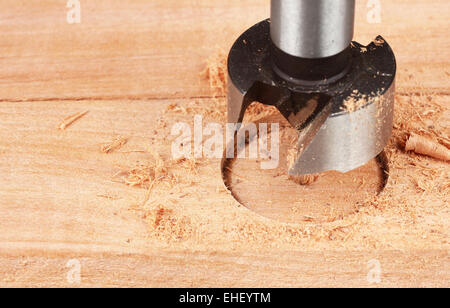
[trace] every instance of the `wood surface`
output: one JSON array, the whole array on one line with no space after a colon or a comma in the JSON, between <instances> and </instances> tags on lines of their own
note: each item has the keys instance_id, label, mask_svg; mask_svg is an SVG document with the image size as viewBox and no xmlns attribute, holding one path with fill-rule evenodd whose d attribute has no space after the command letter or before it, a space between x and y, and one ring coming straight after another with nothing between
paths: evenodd
<instances>
[{"instance_id":1,"label":"wood surface","mask_svg":"<svg viewBox=\"0 0 450 308\"><path fill-rule=\"evenodd\" d=\"M136 287L308 287L316 286L449 287L449 225L448 196L419 191L410 176L421 174L412 163L390 170L397 180L390 183L391 191L399 187L410 193L404 204L394 200L389 207L363 208L337 221L298 226L268 219L240 205L224 188L218 160L203 161L192 171L174 169L180 176L180 185L155 187L148 205L142 206L147 190L125 185L114 178L118 172L151 159L147 149L158 151L165 160L169 160L171 143L170 127L178 121L193 122L192 114L167 112L171 105L194 109L215 103L207 80L201 75L208 58L228 49L239 34L255 23L269 16L269 1L251 0L110 0L82 1L82 23L67 25L65 0L2 0L0 4L0 225L0 286L89 287L105 286ZM410 103L420 112L426 107L423 100L429 97L447 114L439 124L448 127L450 96L450 42L449 35L450 3L446 0L383 0L381 24L368 24L366 1L358 1L355 41L368 42L381 33L395 50L398 62L397 99L402 107ZM367 279L369 260L377 259L383 268L381 284L371 284ZM77 258L81 265L81 284L69 284L67 261ZM111 154L102 153L101 147L119 135L131 138L125 146ZM65 117L83 111L90 112L64 131L56 129ZM414 163L448 171L448 164L417 156ZM297 193L295 186L286 188L286 194ZM267 194L260 194L260 202L266 202ZM409 154L398 152L406 161ZM158 223L150 221L153 212ZM420 204L407 201L424 199Z\"/></svg>"}]
</instances>

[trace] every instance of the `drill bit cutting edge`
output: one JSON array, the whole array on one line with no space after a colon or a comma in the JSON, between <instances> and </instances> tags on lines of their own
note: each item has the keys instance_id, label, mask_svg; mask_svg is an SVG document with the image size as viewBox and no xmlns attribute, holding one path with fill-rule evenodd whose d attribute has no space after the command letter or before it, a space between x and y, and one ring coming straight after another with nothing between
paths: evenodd
<instances>
[{"instance_id":1,"label":"drill bit cutting edge","mask_svg":"<svg viewBox=\"0 0 450 308\"><path fill-rule=\"evenodd\" d=\"M271 19L260 22L242 34L232 47L228 60L228 123L241 123L248 106L255 101L276 107L291 125L298 130L297 158L290 168L289 175L301 175L320 173L331 170L347 172L364 165L382 152L392 135L396 65L394 53L386 41L379 35L368 47L352 41L354 29L355 0L271 0Z\"/></svg>"}]
</instances>

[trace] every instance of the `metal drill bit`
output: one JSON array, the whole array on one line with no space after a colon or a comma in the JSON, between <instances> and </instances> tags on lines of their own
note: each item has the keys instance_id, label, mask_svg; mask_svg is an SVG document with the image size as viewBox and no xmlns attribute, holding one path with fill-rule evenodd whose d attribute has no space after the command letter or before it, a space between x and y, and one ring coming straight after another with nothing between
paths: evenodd
<instances>
[{"instance_id":1,"label":"metal drill bit","mask_svg":"<svg viewBox=\"0 0 450 308\"><path fill-rule=\"evenodd\" d=\"M229 84L228 95L228 122L241 123L247 107L255 101L276 107L280 112L299 133L297 159L288 172L293 175L319 173L330 170L346 172L362 166L382 152L392 134L396 60L390 47L381 36L367 46L352 42L355 6L355 0L272 0L272 19L261 22L244 33L232 47L228 61ZM350 101L355 104L349 109Z\"/></svg>"}]
</instances>

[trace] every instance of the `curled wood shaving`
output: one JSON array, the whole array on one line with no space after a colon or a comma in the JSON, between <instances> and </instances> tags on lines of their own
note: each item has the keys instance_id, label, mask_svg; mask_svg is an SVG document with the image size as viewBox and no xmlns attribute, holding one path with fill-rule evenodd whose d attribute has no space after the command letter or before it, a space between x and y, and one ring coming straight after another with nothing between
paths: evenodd
<instances>
[{"instance_id":1,"label":"curled wood shaving","mask_svg":"<svg viewBox=\"0 0 450 308\"><path fill-rule=\"evenodd\" d=\"M64 130L74 123L75 122L86 115L89 111L85 111L83 112L79 112L73 115L67 117L58 125L58 129L63 130Z\"/></svg>"},{"instance_id":2,"label":"curled wood shaving","mask_svg":"<svg viewBox=\"0 0 450 308\"><path fill-rule=\"evenodd\" d=\"M450 150L446 147L434 141L422 136L415 134L411 134L408 139L405 146L405 151L412 151L416 153L428 156L434 158L445 161L450 161Z\"/></svg>"}]
</instances>

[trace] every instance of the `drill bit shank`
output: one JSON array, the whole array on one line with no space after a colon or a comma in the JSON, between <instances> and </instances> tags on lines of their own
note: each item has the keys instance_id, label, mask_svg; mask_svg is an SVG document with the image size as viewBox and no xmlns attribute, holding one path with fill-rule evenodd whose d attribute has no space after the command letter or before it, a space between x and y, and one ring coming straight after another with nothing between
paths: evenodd
<instances>
[{"instance_id":1,"label":"drill bit shank","mask_svg":"<svg viewBox=\"0 0 450 308\"><path fill-rule=\"evenodd\" d=\"M271 3L271 37L273 42L279 49L292 56L303 58L324 58L334 56L345 50L350 44L353 38L354 28L355 0L273 0Z\"/></svg>"}]
</instances>

